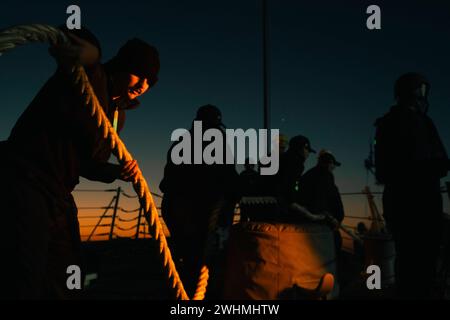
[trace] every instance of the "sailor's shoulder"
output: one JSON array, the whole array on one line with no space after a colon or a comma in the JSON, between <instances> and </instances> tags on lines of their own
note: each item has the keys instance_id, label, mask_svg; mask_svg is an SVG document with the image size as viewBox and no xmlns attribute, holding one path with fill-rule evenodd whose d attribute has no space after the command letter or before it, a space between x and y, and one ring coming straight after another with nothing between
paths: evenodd
<instances>
[{"instance_id":1,"label":"sailor's shoulder","mask_svg":"<svg viewBox=\"0 0 450 320\"><path fill-rule=\"evenodd\" d=\"M311 182L316 180L316 179L321 173L317 166L308 170L301 176L300 181L304 183L311 181Z\"/></svg>"},{"instance_id":2,"label":"sailor's shoulder","mask_svg":"<svg viewBox=\"0 0 450 320\"><path fill-rule=\"evenodd\" d=\"M401 121L403 122L405 117L401 114L401 110L400 112L394 105L389 111L382 116L376 119L375 123L374 121L374 126L378 128L389 126Z\"/></svg>"}]
</instances>

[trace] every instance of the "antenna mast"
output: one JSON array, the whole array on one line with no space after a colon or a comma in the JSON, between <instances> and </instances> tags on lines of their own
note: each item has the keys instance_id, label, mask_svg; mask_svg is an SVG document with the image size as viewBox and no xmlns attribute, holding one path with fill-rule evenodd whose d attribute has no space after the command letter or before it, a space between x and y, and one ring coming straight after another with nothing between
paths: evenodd
<instances>
[{"instance_id":1,"label":"antenna mast","mask_svg":"<svg viewBox=\"0 0 450 320\"><path fill-rule=\"evenodd\" d=\"M263 63L263 89L264 121L263 126L264 124L264 129L269 129L270 125L270 105L269 82L269 59L268 55L269 49L268 21L268 5L267 0L262 0L262 24L263 30L262 34L263 38L262 40L263 48L263 58L262 56Z\"/></svg>"}]
</instances>

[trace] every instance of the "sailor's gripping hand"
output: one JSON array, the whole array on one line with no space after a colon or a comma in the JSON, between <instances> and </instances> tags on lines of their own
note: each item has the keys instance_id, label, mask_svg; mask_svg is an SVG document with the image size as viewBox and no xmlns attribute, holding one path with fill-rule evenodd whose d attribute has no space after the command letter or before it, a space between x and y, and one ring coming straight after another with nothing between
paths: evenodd
<instances>
[{"instance_id":1,"label":"sailor's gripping hand","mask_svg":"<svg viewBox=\"0 0 450 320\"><path fill-rule=\"evenodd\" d=\"M330 214L326 212L323 213L323 214L325 217L325 222L329 224L334 230L338 230L340 227L341 223L335 218Z\"/></svg>"},{"instance_id":2,"label":"sailor's gripping hand","mask_svg":"<svg viewBox=\"0 0 450 320\"><path fill-rule=\"evenodd\" d=\"M58 64L60 66L67 69L71 68L74 64L79 63L85 66L89 66L93 65L99 61L100 56L99 49L94 45L89 42L78 37L70 33L65 33L71 41L71 44L57 44L49 48L49 53L54 57Z\"/></svg>"},{"instance_id":3,"label":"sailor's gripping hand","mask_svg":"<svg viewBox=\"0 0 450 320\"><path fill-rule=\"evenodd\" d=\"M130 160L132 161L127 161L123 166L120 173L120 179L127 182L136 182L139 174L139 168L136 160Z\"/></svg>"},{"instance_id":4,"label":"sailor's gripping hand","mask_svg":"<svg viewBox=\"0 0 450 320\"><path fill-rule=\"evenodd\" d=\"M297 203L291 203L290 208L290 209L299 214L303 217L311 221L318 222L324 221L326 217L324 214L314 214L309 211L306 207L302 206Z\"/></svg>"}]
</instances>

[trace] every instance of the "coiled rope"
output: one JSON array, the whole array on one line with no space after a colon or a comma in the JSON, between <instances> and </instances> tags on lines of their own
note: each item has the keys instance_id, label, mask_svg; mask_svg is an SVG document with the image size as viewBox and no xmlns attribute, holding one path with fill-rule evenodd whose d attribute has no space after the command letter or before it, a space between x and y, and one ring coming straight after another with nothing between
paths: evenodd
<instances>
[{"instance_id":1,"label":"coiled rope","mask_svg":"<svg viewBox=\"0 0 450 320\"><path fill-rule=\"evenodd\" d=\"M153 238L159 245L159 250L162 261L163 268L172 287L175 291L175 295L177 299L185 300L189 299L179 275L177 271L166 239L163 230L153 198L148 185L140 169L138 167L138 173L133 183L133 187L139 198L139 202L144 209L144 214L149 221L149 231ZM121 164L133 160L132 156L116 133L97 98L82 65L74 65L71 71L71 76L75 87L83 98L86 107L96 122L98 128L103 134L103 138L110 143L111 150ZM0 31L0 55L7 51L15 48L18 46L33 42L45 42L53 45L58 44L70 44L70 42L64 33L60 30L51 26L39 24L34 24L30 25L22 25L9 28ZM207 267L202 267L194 299L203 299L205 294L209 276Z\"/></svg>"}]
</instances>

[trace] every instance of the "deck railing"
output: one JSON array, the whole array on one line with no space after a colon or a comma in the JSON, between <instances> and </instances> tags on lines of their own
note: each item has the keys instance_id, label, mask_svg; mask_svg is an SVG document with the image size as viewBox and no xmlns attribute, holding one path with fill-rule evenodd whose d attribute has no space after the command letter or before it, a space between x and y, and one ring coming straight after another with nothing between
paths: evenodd
<instances>
[{"instance_id":1,"label":"deck railing","mask_svg":"<svg viewBox=\"0 0 450 320\"><path fill-rule=\"evenodd\" d=\"M74 192L81 193L111 193L112 197L106 206L82 206L78 207L81 233L83 241L106 240L110 240L120 238L128 238L132 239L149 238L147 219L144 219L142 207L128 208L121 206L121 199L137 199L137 196L130 195L123 191L121 187L103 190L93 189L78 189ZM367 214L366 216L361 216L345 215L344 223L347 227L356 231L355 220L365 223L370 223L373 221L371 215ZM363 192L345 192L340 195L345 198L352 196L368 196ZM238 223L240 220L240 210L238 205L236 207L233 223ZM447 193L450 200L450 182L446 182L446 187L441 188L442 193ZM162 222L166 235L170 235L169 231L162 218ZM343 239L348 241L353 240L343 233ZM152 192L153 197L161 199L161 195ZM381 195L383 192L372 192L373 195ZM95 214L89 212L102 210L102 212ZM160 207L157 207L160 218L161 218ZM84 222L86 221L91 221L94 223ZM84 213L89 210L88 214Z\"/></svg>"}]
</instances>

